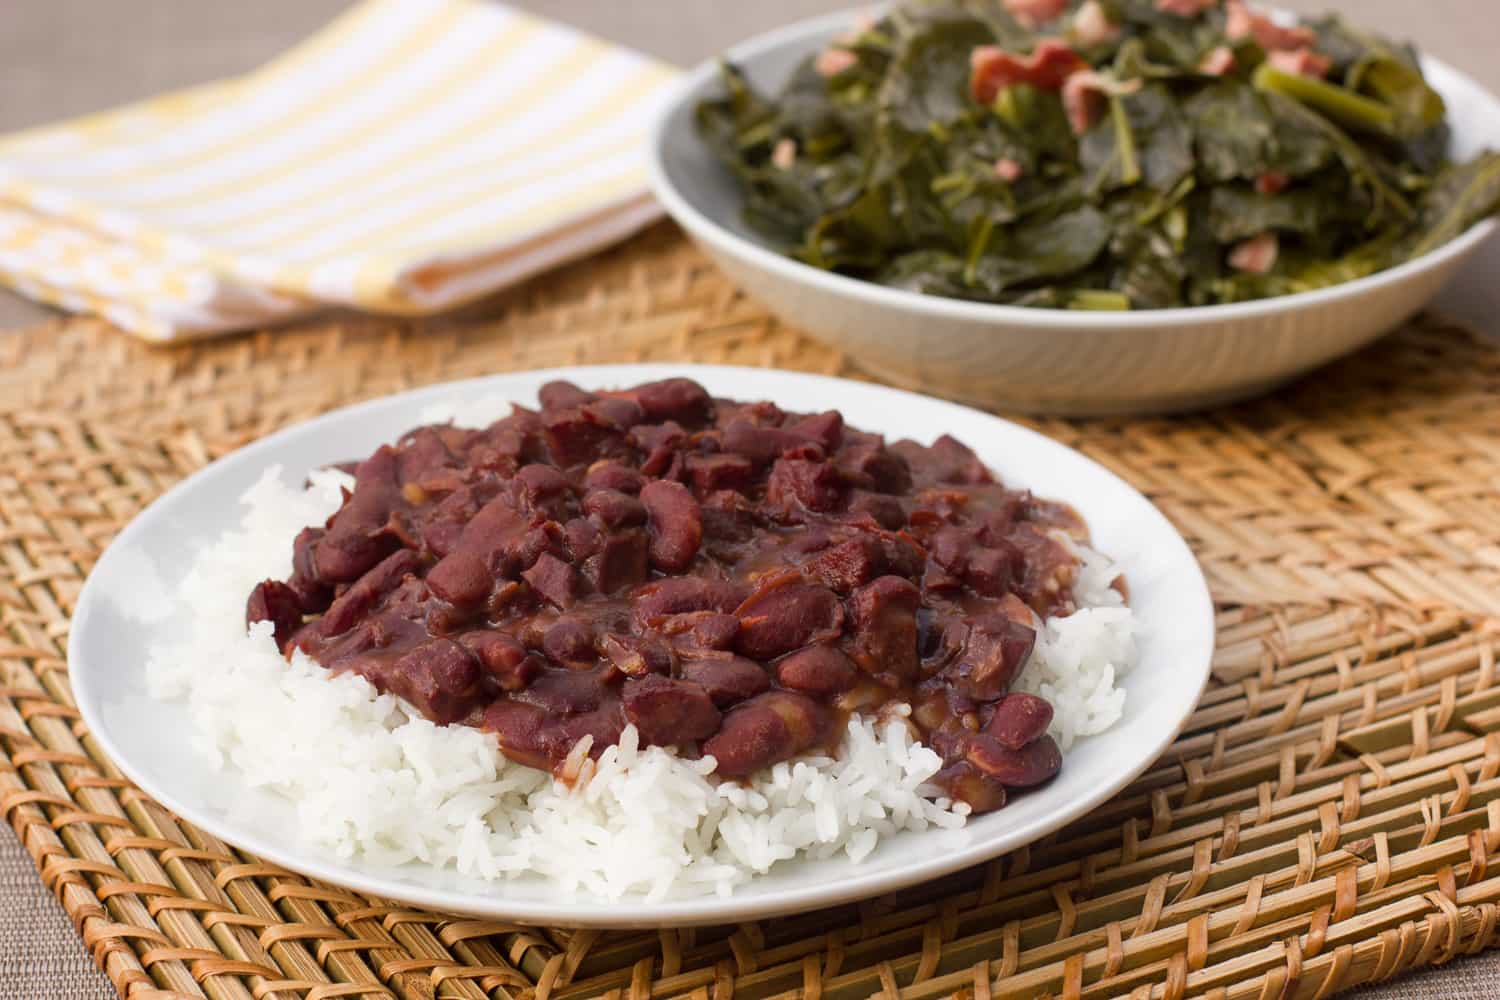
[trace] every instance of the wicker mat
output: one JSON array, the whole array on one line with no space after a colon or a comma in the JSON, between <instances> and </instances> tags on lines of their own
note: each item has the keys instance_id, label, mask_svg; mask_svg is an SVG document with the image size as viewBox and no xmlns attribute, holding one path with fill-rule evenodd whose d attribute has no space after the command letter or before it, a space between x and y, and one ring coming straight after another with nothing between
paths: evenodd
<instances>
[{"instance_id":1,"label":"wicker mat","mask_svg":"<svg viewBox=\"0 0 1500 1000\"><path fill-rule=\"evenodd\" d=\"M1175 747L1130 789L1064 831L982 867L861 905L736 927L627 934L531 929L415 911L287 874L182 823L125 783L92 741L72 706L63 654L71 609L90 564L122 525L173 482L259 435L337 405L430 381L526 367L623 360L714 360L853 374L851 361L778 324L732 288L670 228L660 227L610 253L543 278L466 317L420 326L342 321L175 349L147 349L92 321L64 321L0 340L0 809L123 996L236 998L697 996L928 997L1316 997L1500 943L1500 685L1496 670L1500 594L1500 351L1430 318L1269 400L1200 416L1136 421L1040 422L1041 430L1095 457L1150 494L1195 546L1219 603L1219 644L1212 686Z\"/></svg>"}]
</instances>

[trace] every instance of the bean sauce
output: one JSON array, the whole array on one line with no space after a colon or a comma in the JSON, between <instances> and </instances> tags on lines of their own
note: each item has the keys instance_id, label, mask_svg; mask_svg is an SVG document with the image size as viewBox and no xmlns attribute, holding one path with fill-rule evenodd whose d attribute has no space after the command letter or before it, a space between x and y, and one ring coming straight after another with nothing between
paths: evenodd
<instances>
[{"instance_id":1,"label":"bean sauce","mask_svg":"<svg viewBox=\"0 0 1500 1000\"><path fill-rule=\"evenodd\" d=\"M542 387L539 410L521 408L481 431L442 425L419 427L354 466L354 486L335 515L295 538L291 577L259 583L247 600L247 620L271 622L283 653L300 649L330 670L353 672L410 702L432 721L490 730L509 759L556 772L583 736L596 756L634 723L642 742L715 757L718 775L738 779L812 748L835 748L850 713L879 714L905 704L917 736L944 758L937 785L980 812L1003 806L1007 792L1050 780L1062 764L1046 700L1009 690L1033 646L1038 619L1069 613L1077 560L1060 536L1085 537L1084 524L1070 508L999 484L968 447L945 435L928 447L847 427L838 412L789 413L770 403L716 399L691 380L676 378L618 391L589 392L562 381Z\"/></svg>"}]
</instances>

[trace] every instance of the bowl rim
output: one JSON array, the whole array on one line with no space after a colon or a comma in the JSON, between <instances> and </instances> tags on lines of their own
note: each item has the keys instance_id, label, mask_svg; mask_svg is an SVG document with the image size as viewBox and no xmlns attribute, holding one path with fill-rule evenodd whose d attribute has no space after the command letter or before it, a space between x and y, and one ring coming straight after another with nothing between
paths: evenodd
<instances>
[{"instance_id":1,"label":"bowl rim","mask_svg":"<svg viewBox=\"0 0 1500 1000\"><path fill-rule=\"evenodd\" d=\"M675 186L666 167L666 145L674 134L672 120L718 72L720 61L748 64L769 53L844 26L857 16L882 9L884 4L852 7L787 24L753 37L699 63L681 77L660 104L647 137L647 170L650 187L670 216L695 236L717 249L786 280L808 284L830 294L862 298L875 305L915 315L938 316L973 323L1078 330L1109 330L1138 326L1194 327L1202 324L1261 319L1285 313L1338 305L1387 285L1399 284L1464 257L1500 228L1500 219L1484 218L1448 242L1416 258L1366 276L1325 288L1236 303L1114 311L1052 309L973 301L900 289L813 267L738 234L704 212ZM1488 111L1500 120L1500 99L1465 73L1426 53L1421 56L1425 72L1436 72L1454 87L1470 91L1490 104ZM1284 11L1268 6L1274 14L1288 16Z\"/></svg>"}]
</instances>

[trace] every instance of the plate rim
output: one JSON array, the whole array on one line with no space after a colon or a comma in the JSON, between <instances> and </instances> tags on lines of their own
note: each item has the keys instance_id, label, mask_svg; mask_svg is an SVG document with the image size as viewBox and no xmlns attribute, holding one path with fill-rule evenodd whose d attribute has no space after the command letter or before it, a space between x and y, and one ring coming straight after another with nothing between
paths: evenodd
<instances>
[{"instance_id":1,"label":"plate rim","mask_svg":"<svg viewBox=\"0 0 1500 1000\"><path fill-rule=\"evenodd\" d=\"M85 725L108 759L143 792L182 819L228 843L290 871L359 892L429 909L527 924L615 929L722 924L794 914L869 898L948 875L1032 843L1091 812L1154 765L1177 738L1195 710L1210 677L1215 640L1214 606L1199 562L1179 530L1151 500L1112 470L1076 449L1018 423L962 404L881 384L777 368L665 362L650 362L528 369L428 384L338 407L288 425L214 460L153 499L112 539L87 576L71 615L67 649L70 688ZM1123 773L1026 827L890 870L830 881L817 879L775 894L721 897L708 894L649 902L629 896L624 905L598 899L547 901L506 899L503 881L474 883L494 888L493 893L420 886L348 867L350 862L310 853L306 845L266 843L164 790L126 755L111 736L102 699L91 687L80 650L102 588L100 568L130 546L157 509L228 468L250 464L282 442L325 421L405 401L416 420L421 404L461 386L472 390L492 384L503 394L505 382L552 378L649 379L697 372L781 377L810 386L830 384L872 390L986 419L1071 455L1132 493L1158 517L1188 557L1182 595L1174 595L1184 618L1201 616L1208 626L1193 657L1176 663L1193 691L1185 709Z\"/></svg>"}]
</instances>

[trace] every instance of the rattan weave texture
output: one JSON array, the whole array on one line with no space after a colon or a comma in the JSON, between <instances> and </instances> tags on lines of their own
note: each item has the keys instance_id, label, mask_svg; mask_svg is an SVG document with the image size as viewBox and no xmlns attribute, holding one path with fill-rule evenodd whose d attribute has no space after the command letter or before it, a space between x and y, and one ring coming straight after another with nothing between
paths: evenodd
<instances>
[{"instance_id":1,"label":"rattan weave texture","mask_svg":"<svg viewBox=\"0 0 1500 1000\"><path fill-rule=\"evenodd\" d=\"M129 786L96 748L71 703L64 654L70 611L87 570L119 527L173 482L263 433L334 406L417 384L509 369L589 362L686 359L853 373L849 360L778 324L732 288L670 228L660 227L614 251L538 280L471 316L418 326L366 321L333 322L197 346L150 350L89 321L64 321L0 340L0 807L122 996L215 998L703 996L1062 998L1315 997L1500 943L1500 554L1500 351L1438 320L1421 320L1369 351L1262 402L1199 416L1142 421L1040 422L1040 429L1106 463L1151 496L1194 544L1218 600L1220 633L1213 683L1177 745L1127 791L1068 829L986 866L858 906L729 928L612 934L515 927L410 910L289 875L187 826Z\"/></svg>"}]
</instances>

